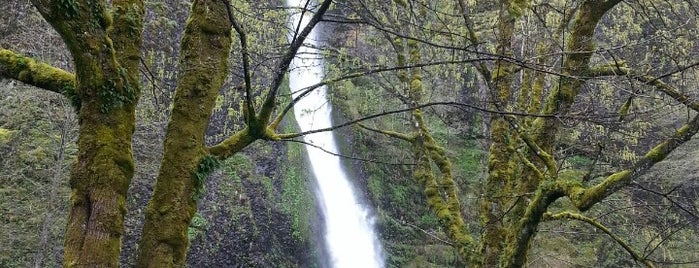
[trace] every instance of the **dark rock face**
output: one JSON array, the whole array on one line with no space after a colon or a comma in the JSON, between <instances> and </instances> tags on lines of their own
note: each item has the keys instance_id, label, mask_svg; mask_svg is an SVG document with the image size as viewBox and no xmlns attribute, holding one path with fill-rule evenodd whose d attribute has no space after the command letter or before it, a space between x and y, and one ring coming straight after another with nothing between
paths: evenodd
<instances>
[{"instance_id":1,"label":"dark rock face","mask_svg":"<svg viewBox=\"0 0 699 268\"><path fill-rule=\"evenodd\" d=\"M189 227L190 246L187 258L187 267L319 267L318 262L320 253L318 249L322 227L318 223L321 217L315 213L304 215L295 215L291 203L300 204L310 211L317 211L313 202L312 184L290 185L284 182L293 179L312 181L312 178L290 178L290 169L286 143L263 143L255 143L250 149L223 162L221 168L207 179L204 194L199 201L199 210ZM133 267L137 255L143 217L141 208L145 208L153 186L154 180L143 175L134 179L130 189L130 197L121 257L121 267ZM286 191L296 190L300 196L288 197ZM298 159L293 159L296 164L304 162ZM293 185L304 189L291 189ZM299 170L303 167L293 167Z\"/></svg>"},{"instance_id":2,"label":"dark rock face","mask_svg":"<svg viewBox=\"0 0 699 268\"><path fill-rule=\"evenodd\" d=\"M190 267L314 267L316 260L314 239L297 235L292 220L298 215L292 215L283 209L284 174L281 161L286 157L286 147L282 144L257 144L258 150L248 150L245 155L236 157L234 163L226 162L222 174L213 175L207 184L207 194L200 203L200 214L204 224L195 227L196 219L190 229L191 244L187 262Z\"/></svg>"}]
</instances>

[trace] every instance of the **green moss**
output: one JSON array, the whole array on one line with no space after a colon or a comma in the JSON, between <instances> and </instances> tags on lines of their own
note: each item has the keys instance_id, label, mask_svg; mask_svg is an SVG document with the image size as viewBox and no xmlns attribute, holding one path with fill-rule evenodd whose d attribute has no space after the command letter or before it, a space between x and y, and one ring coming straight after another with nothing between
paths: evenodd
<instances>
[{"instance_id":1,"label":"green moss","mask_svg":"<svg viewBox=\"0 0 699 268\"><path fill-rule=\"evenodd\" d=\"M106 80L98 92L100 99L100 112L105 113L109 113L112 109L124 107L126 105L132 105L137 99L137 90L128 77L128 71L124 68L119 68L117 78Z\"/></svg>"},{"instance_id":2,"label":"green moss","mask_svg":"<svg viewBox=\"0 0 699 268\"><path fill-rule=\"evenodd\" d=\"M530 7L529 6L531 1L525 0L514 0L510 2L508 10L510 16L515 17L519 17L523 15L524 10L525 10Z\"/></svg>"},{"instance_id":3,"label":"green moss","mask_svg":"<svg viewBox=\"0 0 699 268\"><path fill-rule=\"evenodd\" d=\"M655 163L662 161L668 154L669 153L667 149L669 142L666 141L656 146L650 150L645 154L644 158L648 159L650 162ZM683 136L689 129L690 128L686 125L685 125L676 132L680 135L676 134L675 136Z\"/></svg>"},{"instance_id":4,"label":"green moss","mask_svg":"<svg viewBox=\"0 0 699 268\"><path fill-rule=\"evenodd\" d=\"M194 240L197 237L205 232L208 227L208 222L200 213L196 213L192 219L190 225L189 225L187 234L190 241Z\"/></svg>"},{"instance_id":5,"label":"green moss","mask_svg":"<svg viewBox=\"0 0 699 268\"><path fill-rule=\"evenodd\" d=\"M481 163L481 159L486 155L486 152L474 146L470 145L461 154L456 165L461 168L461 172L466 178L470 182L474 182L481 173L483 168Z\"/></svg>"},{"instance_id":6,"label":"green moss","mask_svg":"<svg viewBox=\"0 0 699 268\"><path fill-rule=\"evenodd\" d=\"M206 179L213 171L221 165L221 162L215 157L211 155L206 155L201 159L195 172L193 172L192 177L194 184L194 190L192 198L196 200L200 199L204 191L204 187Z\"/></svg>"},{"instance_id":7,"label":"green moss","mask_svg":"<svg viewBox=\"0 0 699 268\"><path fill-rule=\"evenodd\" d=\"M370 174L368 178L367 187L372 196L375 201L383 200L385 195L384 190L384 185L382 181L380 176L377 174L373 173L371 174Z\"/></svg>"},{"instance_id":8,"label":"green moss","mask_svg":"<svg viewBox=\"0 0 699 268\"><path fill-rule=\"evenodd\" d=\"M455 186L450 173L450 163L443 154L443 150L431 142L432 146L423 146L422 150L428 151L429 157L418 149L414 148L418 162L413 172L413 176L424 186L424 192L428 205L432 210L443 227L446 229L449 236L457 245L458 250L464 259L468 259L472 242L471 237L467 235L464 223L461 217L460 205L455 194ZM432 171L432 163L439 168L441 175L439 183ZM429 131L423 134L427 140L433 141L429 135ZM420 143L417 140L413 147L419 147ZM430 163L430 157L434 162Z\"/></svg>"},{"instance_id":9,"label":"green moss","mask_svg":"<svg viewBox=\"0 0 699 268\"><path fill-rule=\"evenodd\" d=\"M393 0L393 2L403 7L406 7L407 6L407 2L404 0Z\"/></svg>"},{"instance_id":10,"label":"green moss","mask_svg":"<svg viewBox=\"0 0 699 268\"><path fill-rule=\"evenodd\" d=\"M631 95L622 106L619 111L619 115L620 117L619 121L623 121L624 117L626 117L627 116L632 104L633 97Z\"/></svg>"},{"instance_id":11,"label":"green moss","mask_svg":"<svg viewBox=\"0 0 699 268\"><path fill-rule=\"evenodd\" d=\"M499 67L495 67L493 71L492 70L491 79L493 81L497 81L495 80L506 78L511 73L508 67L504 66L497 66Z\"/></svg>"},{"instance_id":12,"label":"green moss","mask_svg":"<svg viewBox=\"0 0 699 268\"><path fill-rule=\"evenodd\" d=\"M577 200L573 200L579 208L581 210L586 210L595 203L599 200L606 195L611 186L617 185L622 181L630 179L631 171L629 170L625 170L614 174L606 178L603 182L596 186L580 192L574 197L577 197Z\"/></svg>"},{"instance_id":13,"label":"green moss","mask_svg":"<svg viewBox=\"0 0 699 268\"><path fill-rule=\"evenodd\" d=\"M76 111L80 109L80 98L75 89L75 76L72 74L44 63L38 62L32 58L23 56L12 51L0 48L0 63L8 67L6 71L11 77L23 82L58 93L62 94L68 98Z\"/></svg>"},{"instance_id":14,"label":"green moss","mask_svg":"<svg viewBox=\"0 0 699 268\"><path fill-rule=\"evenodd\" d=\"M68 18L71 18L77 15L78 11L78 5L76 1L74 0L61 0L57 3L60 9L65 14L62 14Z\"/></svg>"},{"instance_id":15,"label":"green moss","mask_svg":"<svg viewBox=\"0 0 699 268\"><path fill-rule=\"evenodd\" d=\"M0 145L4 144L9 142L13 136L14 131L8 129L2 128L0 128Z\"/></svg>"},{"instance_id":16,"label":"green moss","mask_svg":"<svg viewBox=\"0 0 699 268\"><path fill-rule=\"evenodd\" d=\"M581 180L586 173L586 171L585 170L575 169L567 169L559 172L558 177L558 179L563 180L569 180L573 181L577 180Z\"/></svg>"}]
</instances>

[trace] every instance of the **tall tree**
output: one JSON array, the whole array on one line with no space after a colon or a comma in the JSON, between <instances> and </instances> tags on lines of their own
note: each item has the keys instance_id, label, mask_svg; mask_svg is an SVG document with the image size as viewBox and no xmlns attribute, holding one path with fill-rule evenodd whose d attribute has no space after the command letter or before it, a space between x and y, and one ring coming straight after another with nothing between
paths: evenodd
<instances>
[{"instance_id":1,"label":"tall tree","mask_svg":"<svg viewBox=\"0 0 699 268\"><path fill-rule=\"evenodd\" d=\"M78 159L71 172L71 207L66 232L64 262L65 267L117 267L120 252L127 190L134 172L132 139L135 123L135 108L141 94L139 70L145 2L137 0L93 1L35 0L33 4L63 39L73 59L75 75L7 49L0 49L0 75L64 95L71 100L79 116ZM214 169L218 161L238 152L254 141L260 139L277 140L276 130L284 113L275 114L278 93L289 64L306 37L329 8L331 1L324 1L316 6L307 27L299 30L274 69L273 79L262 104L257 107L251 97L252 85L247 46L249 36L231 10L229 1L200 0L194 1L182 40L179 77L166 134L163 159L153 195L147 209L138 262L138 267L183 267L188 243L187 228L196 210L196 204L205 176ZM204 136L217 95L228 73L233 29L241 46L242 60L239 65L244 71L244 84L238 88L245 93L244 110L246 127L217 145L206 147Z\"/></svg>"},{"instance_id":2,"label":"tall tree","mask_svg":"<svg viewBox=\"0 0 699 268\"><path fill-rule=\"evenodd\" d=\"M487 173L480 206L481 238L455 235L457 223L451 216L459 216L459 209L448 209L450 203L439 204L450 199L450 180L434 181L441 191L435 193L434 186L419 180L428 203L465 262L482 267L520 267L525 266L532 242L542 222L563 219L583 221L609 235L609 229L585 213L611 195L628 186L698 132L697 117L676 122L670 134L658 135L646 140L651 146L630 138L598 141L599 149L569 139L570 132L581 132L568 124L595 125L604 129L620 129L620 123L629 120L629 108L634 102L643 107L655 107L650 103L635 100L640 92L654 91L687 108L689 117L697 115L693 95L677 88L686 82L668 85L665 78L692 68L697 64L690 61L672 65L676 58L650 57L668 73L652 75L628 66L643 66L645 60L631 53L612 51L637 42L620 36L636 36L635 27L643 28L646 38L651 29L661 27L650 23L638 26L652 9L659 16L646 19L664 22L663 26L673 27L667 14L684 14L689 21L697 19L691 3L678 3L666 14L651 2L643 1L624 4L617 0L550 1L514 1L506 0L482 2L459 0L448 4L417 0L384 2L365 1L352 5L364 22L389 39L408 40L411 60L427 51L437 51L403 67L413 69L427 69L432 66L454 65L464 67L468 63L478 72L483 90L471 90L485 93L489 107L477 103L433 102L412 95L425 84L440 84L429 77L423 79L418 71L412 71L413 77L397 70L395 82L385 88L413 112L409 125L417 128L418 134L401 134L396 131L365 127L372 131L414 142L417 136L424 141L423 155L415 154L413 173L420 177L444 174L439 158L433 158L435 144L430 145L430 132L424 120L419 120L425 107L441 105L480 110L488 113L489 156L487 160ZM596 161L612 162L615 168L601 168L592 164L585 170L570 169L566 163L567 151L583 146L586 155ZM635 93L626 99L614 91L612 101L584 101L617 81L611 76L624 76ZM654 266L650 258L625 242L626 238L611 234L611 238L635 261L646 266ZM403 40L376 49L378 55L392 50L397 51L399 60L405 62ZM623 157L612 150L603 150L603 142L611 147L624 146L640 153L640 157ZM620 102L624 103L617 112L598 112L582 118L585 107L594 103L606 111ZM629 28L606 32L614 22L625 23ZM639 46L637 52L655 54L655 46ZM676 28L688 33L697 30L680 22ZM572 205L562 211L558 208L563 198ZM610 114L619 122L603 119ZM376 64L384 63L366 57L367 61ZM670 47L684 45L681 40ZM393 87L406 89L401 94ZM623 158L629 161L621 162L614 158Z\"/></svg>"}]
</instances>

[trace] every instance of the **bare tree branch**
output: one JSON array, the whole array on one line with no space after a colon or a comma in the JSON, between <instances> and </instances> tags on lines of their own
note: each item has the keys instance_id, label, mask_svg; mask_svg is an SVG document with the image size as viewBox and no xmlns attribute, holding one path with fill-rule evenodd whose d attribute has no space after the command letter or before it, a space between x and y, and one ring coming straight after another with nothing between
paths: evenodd
<instances>
[{"instance_id":1,"label":"bare tree branch","mask_svg":"<svg viewBox=\"0 0 699 268\"><path fill-rule=\"evenodd\" d=\"M480 61L486 61L495 60L495 58L474 58L476 59L471 59L452 61L442 61L422 63L413 65L385 67L349 74L336 78L326 80L311 86L301 89L301 93L296 96L277 116L270 125L271 128L275 129L280 123L283 118L293 107L301 99L316 89L329 84L373 74L396 71L433 66L448 64L457 64L470 63ZM489 112L491 111L483 108L479 108Z\"/></svg>"},{"instance_id":2,"label":"bare tree branch","mask_svg":"<svg viewBox=\"0 0 699 268\"><path fill-rule=\"evenodd\" d=\"M320 132L330 131L341 128L361 122L387 115L401 113L432 106L447 106L468 108L483 112L494 114L503 115L523 116L542 117L551 117L560 118L557 116L553 115L533 114L517 112L504 112L488 109L473 105L456 102L431 102L425 104L417 105L413 107L382 112L346 122L341 124L326 128L307 131L298 133L276 134L275 137L281 139L286 139L298 137L309 134Z\"/></svg>"},{"instance_id":3,"label":"bare tree branch","mask_svg":"<svg viewBox=\"0 0 699 268\"><path fill-rule=\"evenodd\" d=\"M289 142L293 142L303 144L320 150L325 153L335 156L348 159L356 160L373 163L389 165L394 165L411 166L416 164L410 163L387 162L384 161L368 159L356 157L349 156L334 152L328 150L322 147L306 141L294 139L283 139L278 141Z\"/></svg>"},{"instance_id":4,"label":"bare tree branch","mask_svg":"<svg viewBox=\"0 0 699 268\"><path fill-rule=\"evenodd\" d=\"M587 217L581 214L569 212L562 212L554 214L550 213L544 214L543 219L545 221L565 219L571 219L580 221L585 222L600 230L606 234L621 246L637 261L643 263L646 267L653 268L654 266L649 260L642 256L634 250L624 241L618 236L614 234L611 230L595 219Z\"/></svg>"},{"instance_id":5,"label":"bare tree branch","mask_svg":"<svg viewBox=\"0 0 699 268\"><path fill-rule=\"evenodd\" d=\"M600 66L591 69L589 74L591 77L610 76L628 76L640 82L654 87L659 91L669 96L679 102L694 110L699 112L699 101L692 99L689 95L681 93L680 91L665 83L658 78L648 75L639 74L630 68L619 64Z\"/></svg>"},{"instance_id":6,"label":"bare tree branch","mask_svg":"<svg viewBox=\"0 0 699 268\"><path fill-rule=\"evenodd\" d=\"M283 56L276 69L276 73L262 107L259 114L258 118L264 122L268 122L272 113L276 106L275 104L279 89L284 77L285 76L290 65L298 50L303 44L306 38L321 19L331 4L333 0L324 0L316 12L302 31L298 35L296 39L294 39L285 55Z\"/></svg>"},{"instance_id":7,"label":"bare tree branch","mask_svg":"<svg viewBox=\"0 0 699 268\"><path fill-rule=\"evenodd\" d=\"M233 16L229 2L230 1L225 0L221 0L224 2L229 20L238 35L241 46L242 60L243 65L245 96L245 103L244 116L247 123L251 125L253 118L255 111L252 100L252 86L249 60L250 56L248 47L248 43L247 34L243 27L237 19Z\"/></svg>"},{"instance_id":8,"label":"bare tree branch","mask_svg":"<svg viewBox=\"0 0 699 268\"><path fill-rule=\"evenodd\" d=\"M640 159L631 167L613 174L608 177L593 187L587 188L583 187L579 182L560 182L558 189L563 190L577 208L584 212L589 209L595 204L632 182L632 179L644 174L654 165L664 159L675 149L689 140L699 131L699 116L695 116L691 121L680 128L676 130L675 134L663 141L647 152L645 156Z\"/></svg>"}]
</instances>

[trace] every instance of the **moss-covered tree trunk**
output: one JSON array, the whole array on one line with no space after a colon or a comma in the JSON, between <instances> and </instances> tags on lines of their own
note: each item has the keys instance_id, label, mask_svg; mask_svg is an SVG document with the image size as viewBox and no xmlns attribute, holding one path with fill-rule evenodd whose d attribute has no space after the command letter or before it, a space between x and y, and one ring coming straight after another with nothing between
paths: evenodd
<instances>
[{"instance_id":1,"label":"moss-covered tree trunk","mask_svg":"<svg viewBox=\"0 0 699 268\"><path fill-rule=\"evenodd\" d=\"M553 181L558 180L558 172L552 159L548 164L544 163L533 168L546 176L542 183L538 178L521 178L519 190L529 192L516 192L520 195L531 193L532 189L537 189L529 202L522 204L515 212L520 213L509 228L506 243L508 247L501 260L501 266L510 267L521 267L525 262L529 246L537 231L538 224L550 204L563 195L561 191L550 185ZM571 53L565 57L562 72L571 76L585 76L588 72L590 59L594 50L594 30L604 14L617 4L619 0L609 1L585 1L578 10L572 25L572 31L569 38L567 49ZM550 114L567 114L585 82L584 80L568 77L561 77L560 83L547 97L543 113ZM537 152L534 148L529 148L530 154L528 158L539 163L548 161L539 161L541 157L537 154L553 155L561 120L543 117L534 121L533 130L534 136L531 141L540 146L541 152ZM533 176L536 172L526 172L529 176Z\"/></svg>"},{"instance_id":2,"label":"moss-covered tree trunk","mask_svg":"<svg viewBox=\"0 0 699 268\"><path fill-rule=\"evenodd\" d=\"M168 123L164 149L164 154L154 191L146 210L146 216L139 250L138 267L183 267L189 242L187 232L189 224L197 209L197 196L204 174L212 168L213 160L207 154L204 142L204 135L218 92L225 80L229 66L228 57L231 46L231 25L226 10L227 1L203 0L193 2L190 18L187 23L182 41L181 70L176 90L171 118Z\"/></svg>"},{"instance_id":3,"label":"moss-covered tree trunk","mask_svg":"<svg viewBox=\"0 0 699 268\"><path fill-rule=\"evenodd\" d=\"M515 168L514 163L515 153L513 144L516 137L510 132L508 123L502 116L493 115L490 120L490 145L488 163L488 175L480 211L481 223L484 228L483 238L481 245L481 266L486 267L497 267L504 245L506 225L504 219L508 204L513 195L512 188L514 181ZM521 13L525 4L504 0L499 2L500 6L498 22L498 33L496 49L496 53L508 57L512 56L512 45L516 16ZM510 104L510 97L514 66L506 60L497 60L494 64L491 80L492 90L490 96L496 110L506 110Z\"/></svg>"},{"instance_id":4,"label":"moss-covered tree trunk","mask_svg":"<svg viewBox=\"0 0 699 268\"><path fill-rule=\"evenodd\" d=\"M487 228L493 222L486 222L486 231L483 241L483 267L522 267L526 261L530 243L536 234L539 223L550 204L564 195L562 190L554 186L553 182L558 180L557 165L553 157L560 120L549 117L540 117L532 122L530 130L524 130L531 123L505 116L498 116L492 123L488 181L486 188L486 204L496 204L500 210L491 209L480 211L486 218L493 211L500 213L497 218L503 226L499 231L493 227ZM549 93L543 108L545 114L558 115L567 114L585 81L572 77L586 76L593 49L593 34L597 24L605 13L620 1L592 1L583 1L577 10L570 35L566 38L567 52L561 72L569 76L560 77L561 81ZM500 12L497 45L498 53L508 57L513 55L511 45L515 21L528 4L528 1L503 1ZM499 111L508 111L514 77L512 73L512 64L498 60L495 65L491 81L496 92L493 96L496 107ZM530 89L527 85L523 85L518 93L520 100L517 104L520 110L536 112L542 106L539 102L541 91L539 81ZM531 107L526 107L523 93L532 97L528 100ZM497 254L486 251L490 243ZM519 147L524 147L523 153L514 150ZM488 229L496 231L489 235Z\"/></svg>"},{"instance_id":5,"label":"moss-covered tree trunk","mask_svg":"<svg viewBox=\"0 0 699 268\"><path fill-rule=\"evenodd\" d=\"M131 134L133 130L132 112L127 109L120 109L109 114L100 114L98 105L84 103L79 118L81 122L79 130L78 145L80 149L77 162L74 166L70 181L72 192L70 199L71 207L66 230L64 265L70 267L91 266L117 267L123 229L123 219L125 212L125 198L129 183L133 175L134 169L131 147Z\"/></svg>"},{"instance_id":6,"label":"moss-covered tree trunk","mask_svg":"<svg viewBox=\"0 0 699 268\"><path fill-rule=\"evenodd\" d=\"M64 88L60 90L71 98L79 113L78 159L72 170L70 184L72 191L70 199L71 206L66 230L64 267L117 267L121 244L126 193L134 171L131 140L135 121L134 112L140 89L136 81L138 56L140 52L142 1L113 1L114 17L107 9L105 1L32 1L43 16L57 31L65 42L72 56L76 71L74 89ZM40 76L48 74L28 72L24 75L50 80Z\"/></svg>"},{"instance_id":7,"label":"moss-covered tree trunk","mask_svg":"<svg viewBox=\"0 0 699 268\"><path fill-rule=\"evenodd\" d=\"M410 140L416 164L413 171L413 176L424 188L424 193L428 204L444 227L446 233L453 243L464 263L471 261L473 252L473 239L468 233L462 216L457 187L452 175L452 165L444 150L433 137L428 128L422 113L421 109L414 109L412 113L413 127L414 132ZM412 108L422 102L424 92L421 72L420 68L413 68L409 78L405 75L401 76L401 80L408 85L407 93ZM408 43L408 60L410 65L418 65L421 61L421 54L418 43L411 39ZM433 171L433 164L438 171ZM399 57L399 65L404 65L402 64Z\"/></svg>"},{"instance_id":8,"label":"moss-covered tree trunk","mask_svg":"<svg viewBox=\"0 0 699 268\"><path fill-rule=\"evenodd\" d=\"M486 267L521 267L525 261L529 246L544 213L552 202L564 195L562 190L551 185L557 178L557 165L553 156L560 120L552 117L540 117L534 120L522 120L504 115L515 108L535 114L542 108L545 114L558 115L566 114L586 80L573 77L586 75L593 50L593 35L597 24L605 13L617 4L619 0L598 0L582 1L579 8L575 9L575 17L570 35L565 35L570 20L564 18L558 33L566 39L567 50L561 72L565 74L549 93L545 103L541 102L544 91L544 75L535 70L526 70L518 92L514 87L516 76L512 59L514 55L512 47L517 19L528 10L532 1L512 0L500 0L495 52L502 57L495 61L490 72L483 64L478 68L488 81L493 109L503 114L492 114L490 134L490 156L488 160L488 179L486 183L484 199L481 204L481 223L484 229L481 245L481 266ZM477 37L472 33L472 42L477 43ZM517 102L512 102L513 95L517 97ZM472 30L474 25L467 25Z\"/></svg>"},{"instance_id":9,"label":"moss-covered tree trunk","mask_svg":"<svg viewBox=\"0 0 699 268\"><path fill-rule=\"evenodd\" d=\"M456 249L463 263L468 263L478 259L473 257L473 239L466 229L466 225L463 219L458 194L458 189L452 175L452 165L444 148L439 145L430 132L423 116L421 109L415 108L411 113L412 127L412 133L406 134L390 131L381 130L363 126L367 129L410 142L415 164L413 171L413 177L424 189L424 193L427 204L436 216ZM398 74L398 78L403 86L403 94L408 96L403 101L410 107L415 107L422 102L424 92L421 72L420 68L413 68L409 73L402 69ZM406 41L402 39L395 39L392 43L397 53L397 66L418 65L421 61L421 54L418 42L414 40ZM408 58L406 57L406 42Z\"/></svg>"}]
</instances>

